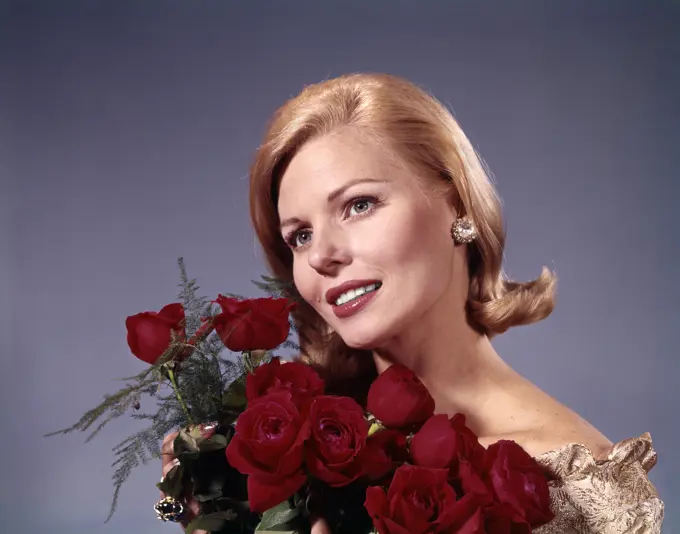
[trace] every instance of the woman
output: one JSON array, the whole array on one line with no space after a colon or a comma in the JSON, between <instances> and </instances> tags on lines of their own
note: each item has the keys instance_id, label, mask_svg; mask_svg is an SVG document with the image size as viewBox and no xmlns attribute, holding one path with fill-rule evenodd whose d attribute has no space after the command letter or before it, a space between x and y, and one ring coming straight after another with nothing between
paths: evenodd
<instances>
[{"instance_id":1,"label":"woman","mask_svg":"<svg viewBox=\"0 0 680 534\"><path fill-rule=\"evenodd\" d=\"M555 276L546 269L531 283L507 281L501 267L505 239L498 197L468 139L445 107L409 82L391 76L359 74L337 78L308 88L277 111L251 170L251 216L274 276L292 282L302 301L295 315L307 360L318 368L336 391L362 399L372 378L396 361L414 370L433 395L438 413L463 412L484 446L501 439L513 439L539 460L557 479L551 483L556 519L538 530L541 534L569 532L588 533L659 532L664 508L646 474L656 460L649 434L614 445L591 425L510 368L495 351L489 339L513 326L535 323L549 315L553 308ZM326 526L319 521L314 532L326 532Z\"/></svg>"}]
</instances>

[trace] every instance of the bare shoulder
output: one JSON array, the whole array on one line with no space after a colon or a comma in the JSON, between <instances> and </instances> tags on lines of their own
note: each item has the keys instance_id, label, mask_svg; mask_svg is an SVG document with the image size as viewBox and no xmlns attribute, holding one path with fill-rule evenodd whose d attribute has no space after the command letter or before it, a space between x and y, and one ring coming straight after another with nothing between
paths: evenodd
<instances>
[{"instance_id":1,"label":"bare shoulder","mask_svg":"<svg viewBox=\"0 0 680 534\"><path fill-rule=\"evenodd\" d=\"M580 444L588 448L596 459L605 459L614 445L610 440L585 420L580 418L568 423L564 421L556 421L554 425L550 425L523 432L511 438L518 443L533 456L538 456L547 452L557 450L572 444Z\"/></svg>"},{"instance_id":2,"label":"bare shoulder","mask_svg":"<svg viewBox=\"0 0 680 534\"><path fill-rule=\"evenodd\" d=\"M596 459L605 459L613 447L612 442L596 429L584 421L585 424L566 425L562 424L554 426L530 429L515 433L499 436L488 437L480 440L483 445L487 446L501 439L514 441L524 448L531 456L536 457L548 452L558 450L568 445L579 444L587 447Z\"/></svg>"},{"instance_id":3,"label":"bare shoulder","mask_svg":"<svg viewBox=\"0 0 680 534\"><path fill-rule=\"evenodd\" d=\"M554 406L554 413L550 415L542 425L535 429L535 433L537 440L538 449L544 449L538 451L538 454L557 449L573 443L583 445L590 449L595 458L605 458L613 447L613 443L593 425L568 407L551 398Z\"/></svg>"},{"instance_id":4,"label":"bare shoulder","mask_svg":"<svg viewBox=\"0 0 680 534\"><path fill-rule=\"evenodd\" d=\"M595 458L605 458L613 447L613 443L595 427L578 414L543 391L535 385L531 384L521 388L521 393L517 392L521 402L522 409L518 419L524 421L522 425L501 438L494 439L509 439L515 441L519 444L533 456L538 456L544 453L558 449L571 444L580 444L590 448Z\"/></svg>"},{"instance_id":5,"label":"bare shoulder","mask_svg":"<svg viewBox=\"0 0 680 534\"><path fill-rule=\"evenodd\" d=\"M527 444L526 449L534 456L558 449L571 444L578 444L586 446L592 452L594 457L598 459L605 458L611 450L613 443L595 427L572 410L554 400L558 408L539 425L520 436Z\"/></svg>"}]
</instances>

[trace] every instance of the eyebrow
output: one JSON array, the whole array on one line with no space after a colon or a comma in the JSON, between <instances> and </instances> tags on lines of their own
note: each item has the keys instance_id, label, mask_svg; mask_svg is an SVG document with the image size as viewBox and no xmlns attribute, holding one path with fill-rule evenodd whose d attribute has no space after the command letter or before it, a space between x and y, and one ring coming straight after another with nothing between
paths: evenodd
<instances>
[{"instance_id":1,"label":"eyebrow","mask_svg":"<svg viewBox=\"0 0 680 534\"><path fill-rule=\"evenodd\" d=\"M386 183L388 180L367 177L363 178L357 178L346 183L342 186L329 193L327 197L327 203L331 203L343 194L347 190L356 185L363 183ZM300 219L296 217L284 219L280 224L280 228L301 223Z\"/></svg>"}]
</instances>

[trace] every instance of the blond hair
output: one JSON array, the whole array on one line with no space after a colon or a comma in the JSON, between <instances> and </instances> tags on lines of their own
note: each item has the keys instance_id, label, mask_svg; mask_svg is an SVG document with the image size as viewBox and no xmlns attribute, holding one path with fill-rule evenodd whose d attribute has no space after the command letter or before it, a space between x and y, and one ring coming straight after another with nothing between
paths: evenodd
<instances>
[{"instance_id":1,"label":"blond hair","mask_svg":"<svg viewBox=\"0 0 680 534\"><path fill-rule=\"evenodd\" d=\"M468 246L469 291L466 310L469 323L481 333L490 336L504 332L510 327L532 323L547 317L554 307L555 277L545 266L538 278L529 282L509 281L502 268L505 239L500 200L481 160L451 113L431 95L404 79L384 74L351 74L309 86L277 110L267 131L264 142L257 152L250 174L250 205L252 222L273 274L282 280L292 282L292 254L280 234L277 204L279 182L289 161L305 143L314 138L335 132L344 127L357 127L382 146L433 178L448 183L455 189L459 215L465 215L475 223L479 237ZM300 332L300 339L314 360L339 373L338 362L355 362L345 375L357 374L363 365L356 363L358 354L344 345L335 335L327 335L326 326L310 306L302 303L295 316Z\"/></svg>"}]
</instances>

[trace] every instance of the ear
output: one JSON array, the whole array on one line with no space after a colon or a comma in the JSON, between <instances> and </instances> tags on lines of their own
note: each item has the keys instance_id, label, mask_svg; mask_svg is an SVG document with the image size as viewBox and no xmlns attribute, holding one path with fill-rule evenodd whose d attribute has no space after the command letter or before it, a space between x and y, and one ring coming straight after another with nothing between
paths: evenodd
<instances>
[{"instance_id":1,"label":"ear","mask_svg":"<svg viewBox=\"0 0 680 534\"><path fill-rule=\"evenodd\" d=\"M447 202L451 210L452 216L454 220L461 216L465 215L465 210L460 197L457 190L454 185L450 185L448 190L446 193Z\"/></svg>"}]
</instances>

